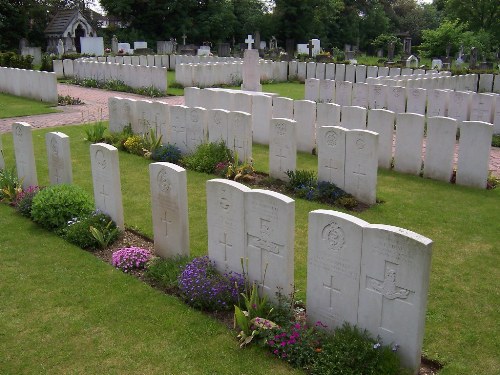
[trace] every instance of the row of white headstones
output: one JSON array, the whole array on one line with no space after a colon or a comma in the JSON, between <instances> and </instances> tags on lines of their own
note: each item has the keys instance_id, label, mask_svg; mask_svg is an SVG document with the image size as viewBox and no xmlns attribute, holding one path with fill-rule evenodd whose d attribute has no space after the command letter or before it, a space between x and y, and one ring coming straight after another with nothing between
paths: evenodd
<instances>
[{"instance_id":1,"label":"row of white headstones","mask_svg":"<svg viewBox=\"0 0 500 375\"><path fill-rule=\"evenodd\" d=\"M414 88L399 86L391 86L376 84L354 83L342 81L307 79L305 87L305 99L325 103L333 103L343 106L356 106L373 109L387 109L399 113L415 113L429 116L444 116L453 118L459 121L481 121L494 124L495 133L500 133L500 94L490 93L479 93L441 88L437 89Z\"/></svg>"},{"instance_id":2,"label":"row of white headstones","mask_svg":"<svg viewBox=\"0 0 500 375\"><path fill-rule=\"evenodd\" d=\"M379 336L383 343L397 347L403 364L417 374L419 368L430 274L432 241L416 233L397 227L371 224L345 213L327 210L318 210L309 212L307 278L307 315L311 325L320 319L330 330L347 322L368 330L373 336ZM278 289L285 295L292 291L294 280L295 201L279 193L257 189L253 190L234 181L214 179L206 183L207 201L208 253L220 271L241 272L241 259L248 259L248 276L250 281L258 283L261 292L276 300ZM186 170L176 165L158 162L149 165L155 253L163 258L190 253ZM90 151L95 207L110 215L120 228L124 226L118 150L107 144L90 144ZM50 184L71 183L71 160L68 137L61 133L54 132L46 134ZM30 124L16 123L12 127L16 162L19 176L24 179L24 186L37 184Z\"/></svg>"},{"instance_id":3,"label":"row of white headstones","mask_svg":"<svg viewBox=\"0 0 500 375\"><path fill-rule=\"evenodd\" d=\"M57 88L57 82L56 75L51 72L29 70L14 68L0 67L0 92L11 94L17 96L21 96L49 103L57 103L58 99Z\"/></svg>"}]
</instances>

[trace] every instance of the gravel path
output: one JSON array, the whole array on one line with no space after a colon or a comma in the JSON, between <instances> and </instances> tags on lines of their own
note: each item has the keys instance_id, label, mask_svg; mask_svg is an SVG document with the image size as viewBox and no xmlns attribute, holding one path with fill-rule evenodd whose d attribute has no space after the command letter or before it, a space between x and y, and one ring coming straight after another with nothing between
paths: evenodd
<instances>
[{"instance_id":1,"label":"gravel path","mask_svg":"<svg viewBox=\"0 0 500 375\"><path fill-rule=\"evenodd\" d=\"M4 119L0 119L0 133L10 132L13 123L18 121L27 122L35 128L41 128L80 124L100 120L108 120L109 116L107 104L109 97L117 96L121 97L139 99L152 99L146 97L134 94L101 90L100 89L86 88L74 85L58 84L58 94L64 96L68 95L75 98L79 98L86 104L74 106L60 106L57 108L63 112L58 113L21 117ZM500 177L500 148L492 148L490 154L489 168L495 176ZM171 97L155 98L151 100L160 100L170 104L184 104L184 97L175 97ZM455 152L455 163L457 155Z\"/></svg>"}]
</instances>

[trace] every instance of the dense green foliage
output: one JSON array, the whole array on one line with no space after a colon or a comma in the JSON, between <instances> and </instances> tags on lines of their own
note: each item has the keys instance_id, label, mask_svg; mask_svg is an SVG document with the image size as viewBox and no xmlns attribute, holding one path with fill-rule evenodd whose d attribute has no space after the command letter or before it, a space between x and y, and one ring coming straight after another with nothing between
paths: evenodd
<instances>
[{"instance_id":1,"label":"dense green foliage","mask_svg":"<svg viewBox=\"0 0 500 375\"><path fill-rule=\"evenodd\" d=\"M198 172L209 173L214 173L218 163L223 163L232 160L231 154L223 141L216 143L207 143L199 145L194 153L183 158L181 163L187 168Z\"/></svg>"},{"instance_id":2,"label":"dense green foliage","mask_svg":"<svg viewBox=\"0 0 500 375\"><path fill-rule=\"evenodd\" d=\"M17 68L22 69L33 69L33 57L30 55L23 56L12 52L8 52L6 53L0 53L0 66L5 67Z\"/></svg>"},{"instance_id":3,"label":"dense green foliage","mask_svg":"<svg viewBox=\"0 0 500 375\"><path fill-rule=\"evenodd\" d=\"M89 214L93 210L92 200L88 193L80 187L76 185L70 185L63 184L59 185L53 185L46 188L39 192L33 199L31 211L31 215L33 220L43 227L50 230L60 229L66 226L69 221L75 218L83 217Z\"/></svg>"}]
</instances>

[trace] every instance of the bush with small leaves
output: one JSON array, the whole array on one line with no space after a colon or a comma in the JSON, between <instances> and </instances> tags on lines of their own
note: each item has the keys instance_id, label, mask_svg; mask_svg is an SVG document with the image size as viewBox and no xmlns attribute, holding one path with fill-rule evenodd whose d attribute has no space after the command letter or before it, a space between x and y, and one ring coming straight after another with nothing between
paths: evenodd
<instances>
[{"instance_id":1,"label":"bush with small leaves","mask_svg":"<svg viewBox=\"0 0 500 375\"><path fill-rule=\"evenodd\" d=\"M141 248L137 247L128 247L126 248L122 248L116 251L112 255L112 265L120 269L125 272L128 272L134 269L143 269L151 257L151 253L146 249Z\"/></svg>"},{"instance_id":2,"label":"bush with small leaves","mask_svg":"<svg viewBox=\"0 0 500 375\"><path fill-rule=\"evenodd\" d=\"M67 226L61 230L60 235L67 241L83 249L95 250L101 247L99 242L92 233L90 228L93 227L100 231L106 238L109 244L113 243L119 237L119 230L109 215L108 215L98 210L93 212L88 216L79 219L77 218L68 222Z\"/></svg>"},{"instance_id":3,"label":"bush with small leaves","mask_svg":"<svg viewBox=\"0 0 500 375\"><path fill-rule=\"evenodd\" d=\"M231 160L231 154L223 141L216 143L205 143L200 145L193 154L187 156L182 159L183 165L188 169L194 170L198 172L209 173L209 174L214 173L218 164L222 162L226 162Z\"/></svg>"},{"instance_id":4,"label":"bush with small leaves","mask_svg":"<svg viewBox=\"0 0 500 375\"><path fill-rule=\"evenodd\" d=\"M143 137L139 135L133 135L129 137L126 140L123 145L124 147L129 153L144 156L147 150L146 147Z\"/></svg>"},{"instance_id":5,"label":"bush with small leaves","mask_svg":"<svg viewBox=\"0 0 500 375\"><path fill-rule=\"evenodd\" d=\"M49 230L54 230L61 229L66 226L68 222L74 218L78 218L87 216L92 212L93 208L92 200L85 190L75 185L60 184L50 186L40 191L33 199L32 203L31 216L34 221L43 227Z\"/></svg>"}]
</instances>

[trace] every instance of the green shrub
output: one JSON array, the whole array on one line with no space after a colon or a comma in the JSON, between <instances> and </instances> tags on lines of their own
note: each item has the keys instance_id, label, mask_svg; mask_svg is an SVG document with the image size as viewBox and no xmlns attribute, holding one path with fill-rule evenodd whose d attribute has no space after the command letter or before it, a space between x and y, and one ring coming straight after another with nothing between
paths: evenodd
<instances>
[{"instance_id":1,"label":"green shrub","mask_svg":"<svg viewBox=\"0 0 500 375\"><path fill-rule=\"evenodd\" d=\"M16 171L13 166L10 170L6 169L0 169L0 202L14 203L19 195L22 191L22 182L24 181L18 179Z\"/></svg>"},{"instance_id":2,"label":"green shrub","mask_svg":"<svg viewBox=\"0 0 500 375\"><path fill-rule=\"evenodd\" d=\"M24 190L17 196L15 203L15 207L18 212L22 215L26 217L31 217L31 211L33 198L35 197L42 188L38 186L31 186Z\"/></svg>"},{"instance_id":3,"label":"green shrub","mask_svg":"<svg viewBox=\"0 0 500 375\"><path fill-rule=\"evenodd\" d=\"M121 132L113 133L110 134L105 137L105 142L110 144L119 149L125 151L126 149L124 145L128 138L132 136L133 134L131 124L130 124L126 126L125 126Z\"/></svg>"},{"instance_id":4,"label":"green shrub","mask_svg":"<svg viewBox=\"0 0 500 375\"><path fill-rule=\"evenodd\" d=\"M178 279L184 268L191 260L188 256L178 256L173 257L164 259L164 258L157 257L151 260L146 268L145 275L148 279L158 284L162 288L172 291L178 290Z\"/></svg>"},{"instance_id":5,"label":"green shrub","mask_svg":"<svg viewBox=\"0 0 500 375\"><path fill-rule=\"evenodd\" d=\"M83 249L97 249L101 247L99 241L95 238L90 229L92 227L98 230L109 239L109 245L118 239L119 234L119 230L108 214L96 210L89 215L83 218L69 221L67 226L61 230L60 235L67 241Z\"/></svg>"},{"instance_id":6,"label":"green shrub","mask_svg":"<svg viewBox=\"0 0 500 375\"><path fill-rule=\"evenodd\" d=\"M215 172L216 167L218 163L226 162L231 160L231 154L223 141L216 143L207 143L199 145L194 153L183 158L182 163L186 168L200 172L211 174Z\"/></svg>"},{"instance_id":7,"label":"green shrub","mask_svg":"<svg viewBox=\"0 0 500 375\"><path fill-rule=\"evenodd\" d=\"M490 144L494 147L500 147L500 134L495 134L497 135L493 135L492 140L492 144Z\"/></svg>"},{"instance_id":8,"label":"green shrub","mask_svg":"<svg viewBox=\"0 0 500 375\"><path fill-rule=\"evenodd\" d=\"M396 353L397 347L392 347L384 346L376 340L370 337L367 332L351 326L346 323L343 327L336 329L334 333L322 342L320 351L311 366L311 373L318 375L336 374L351 375L378 375L382 374L387 375L398 375L402 373L401 367Z\"/></svg>"},{"instance_id":9,"label":"green shrub","mask_svg":"<svg viewBox=\"0 0 500 375\"><path fill-rule=\"evenodd\" d=\"M315 171L307 170L297 170L295 171L287 171L286 173L289 178L289 180L287 184L287 188L291 190L301 189L305 187L311 187L317 184L317 177Z\"/></svg>"},{"instance_id":10,"label":"green shrub","mask_svg":"<svg viewBox=\"0 0 500 375\"><path fill-rule=\"evenodd\" d=\"M32 219L44 228L51 230L61 229L66 226L69 221L75 218L79 218L87 216L92 212L93 208L91 197L81 188L75 185L70 185L62 184L50 186L40 191L33 199L31 214Z\"/></svg>"},{"instance_id":11,"label":"green shrub","mask_svg":"<svg viewBox=\"0 0 500 375\"><path fill-rule=\"evenodd\" d=\"M86 140L90 142L95 143L101 142L105 140L104 134L106 130L106 127L100 120L89 127L84 129L86 136Z\"/></svg>"},{"instance_id":12,"label":"green shrub","mask_svg":"<svg viewBox=\"0 0 500 375\"><path fill-rule=\"evenodd\" d=\"M167 162L171 163L178 164L181 157L181 151L177 146L169 144L165 144L167 145L162 145L152 152L151 159L156 161L163 162Z\"/></svg>"},{"instance_id":13,"label":"green shrub","mask_svg":"<svg viewBox=\"0 0 500 375\"><path fill-rule=\"evenodd\" d=\"M41 66L40 70L43 71L52 72L53 70L52 61L57 58L49 54L45 53L42 56Z\"/></svg>"},{"instance_id":14,"label":"green shrub","mask_svg":"<svg viewBox=\"0 0 500 375\"><path fill-rule=\"evenodd\" d=\"M129 153L138 155L143 156L147 150L146 147L143 136L137 135L132 135L127 138L123 145L126 151L130 152Z\"/></svg>"}]
</instances>

